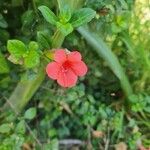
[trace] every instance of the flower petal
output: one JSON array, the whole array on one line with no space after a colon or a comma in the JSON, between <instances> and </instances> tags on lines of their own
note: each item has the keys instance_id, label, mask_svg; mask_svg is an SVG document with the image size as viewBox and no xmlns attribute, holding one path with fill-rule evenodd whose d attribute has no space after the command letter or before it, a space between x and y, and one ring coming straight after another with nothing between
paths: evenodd
<instances>
[{"instance_id":1,"label":"flower petal","mask_svg":"<svg viewBox=\"0 0 150 150\"><path fill-rule=\"evenodd\" d=\"M87 72L88 69L86 65L83 61L78 61L80 62L73 62L71 65L71 67L74 72L77 76L84 76Z\"/></svg>"},{"instance_id":2,"label":"flower petal","mask_svg":"<svg viewBox=\"0 0 150 150\"><path fill-rule=\"evenodd\" d=\"M77 81L77 77L72 70L69 69L67 72L64 72L60 71L59 74L57 81L58 83L59 84L63 87L71 87L75 86Z\"/></svg>"},{"instance_id":3,"label":"flower petal","mask_svg":"<svg viewBox=\"0 0 150 150\"><path fill-rule=\"evenodd\" d=\"M58 74L60 69L60 65L56 62L52 62L48 64L46 68L47 75L51 78L55 80L56 79L58 78Z\"/></svg>"},{"instance_id":4,"label":"flower petal","mask_svg":"<svg viewBox=\"0 0 150 150\"><path fill-rule=\"evenodd\" d=\"M74 61L72 62L76 61L74 62L78 61L81 61L81 57L82 58L80 53L78 51L74 51L68 54L68 60L70 61Z\"/></svg>"},{"instance_id":5,"label":"flower petal","mask_svg":"<svg viewBox=\"0 0 150 150\"><path fill-rule=\"evenodd\" d=\"M56 50L54 55L54 59L56 62L63 63L65 61L66 61L67 56L65 50L61 49L57 50Z\"/></svg>"}]
</instances>

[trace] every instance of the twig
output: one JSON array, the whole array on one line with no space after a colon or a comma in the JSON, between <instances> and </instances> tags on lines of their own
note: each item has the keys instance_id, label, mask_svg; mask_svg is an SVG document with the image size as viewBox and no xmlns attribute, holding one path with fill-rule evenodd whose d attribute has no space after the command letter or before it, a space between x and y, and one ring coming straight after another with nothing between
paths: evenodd
<instances>
[{"instance_id":1,"label":"twig","mask_svg":"<svg viewBox=\"0 0 150 150\"><path fill-rule=\"evenodd\" d=\"M35 0L32 0L32 2L33 8L37 18L38 18L38 11L36 5Z\"/></svg>"},{"instance_id":2,"label":"twig","mask_svg":"<svg viewBox=\"0 0 150 150\"><path fill-rule=\"evenodd\" d=\"M87 125L88 135L88 139L87 146L87 150L92 150L93 149L91 141L91 128L90 124Z\"/></svg>"},{"instance_id":3,"label":"twig","mask_svg":"<svg viewBox=\"0 0 150 150\"><path fill-rule=\"evenodd\" d=\"M110 135L109 126L108 128L108 134L105 142L105 146L104 150L109 150L109 145L110 139L109 141Z\"/></svg>"}]
</instances>

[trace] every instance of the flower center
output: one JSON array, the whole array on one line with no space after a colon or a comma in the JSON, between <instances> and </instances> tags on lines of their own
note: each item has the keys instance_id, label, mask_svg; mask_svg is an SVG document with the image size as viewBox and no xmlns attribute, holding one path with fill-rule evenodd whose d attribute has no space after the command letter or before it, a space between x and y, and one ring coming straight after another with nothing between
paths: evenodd
<instances>
[{"instance_id":1,"label":"flower center","mask_svg":"<svg viewBox=\"0 0 150 150\"><path fill-rule=\"evenodd\" d=\"M67 72L70 67L71 67L71 63L69 61L65 61L62 65L62 70L63 72Z\"/></svg>"}]
</instances>

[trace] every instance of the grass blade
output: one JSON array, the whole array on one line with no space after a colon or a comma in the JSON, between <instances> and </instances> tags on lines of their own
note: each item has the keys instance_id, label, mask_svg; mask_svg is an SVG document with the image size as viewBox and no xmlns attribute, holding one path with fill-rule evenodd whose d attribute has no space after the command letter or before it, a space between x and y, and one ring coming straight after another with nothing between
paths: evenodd
<instances>
[{"instance_id":1,"label":"grass blade","mask_svg":"<svg viewBox=\"0 0 150 150\"><path fill-rule=\"evenodd\" d=\"M130 84L128 78L124 72L124 71L120 63L119 62L118 58L116 56L107 45L102 39L93 33L83 27L81 27L77 29L80 34L84 37L89 44L90 45L94 48L92 49L95 50L98 54L101 57L106 61L111 69L118 78L120 81L121 86L126 96L129 97L132 93L132 89Z\"/></svg>"}]
</instances>

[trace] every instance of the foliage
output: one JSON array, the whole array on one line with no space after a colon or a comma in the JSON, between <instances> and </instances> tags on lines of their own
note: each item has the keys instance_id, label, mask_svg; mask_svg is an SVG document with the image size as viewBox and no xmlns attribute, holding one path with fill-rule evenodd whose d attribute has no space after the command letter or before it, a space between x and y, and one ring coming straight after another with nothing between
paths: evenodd
<instances>
[{"instance_id":1,"label":"foliage","mask_svg":"<svg viewBox=\"0 0 150 150\"><path fill-rule=\"evenodd\" d=\"M150 147L150 136L149 132L150 125L149 121L150 117L150 75L150 50L149 46L150 38L149 3L145 0L126 0L118 0L114 1L106 0L52 0L48 1L44 0L21 1L13 0L1 0L0 7L0 150L42 149L47 150L70 149L87 149L91 150L116 149L121 142L130 150L134 150L141 146ZM83 59L86 63L88 67L88 74L80 79L75 87L64 89L48 78L45 74L45 67L51 60L53 49L61 47L80 51Z\"/></svg>"}]
</instances>

